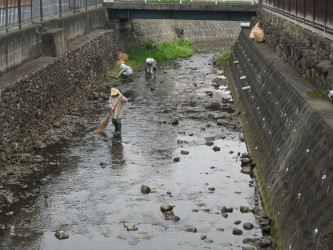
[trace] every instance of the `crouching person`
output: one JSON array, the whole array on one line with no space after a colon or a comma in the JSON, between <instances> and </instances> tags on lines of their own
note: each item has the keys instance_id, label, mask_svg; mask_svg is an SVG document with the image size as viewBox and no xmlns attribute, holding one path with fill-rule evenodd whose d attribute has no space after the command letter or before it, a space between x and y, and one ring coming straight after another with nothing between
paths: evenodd
<instances>
[{"instance_id":1,"label":"crouching person","mask_svg":"<svg viewBox=\"0 0 333 250\"><path fill-rule=\"evenodd\" d=\"M123 96L119 90L115 88L111 88L111 92L109 102L110 109L112 110L112 117L111 115L112 122L115 128L115 132L120 134L121 132L121 128L122 124L121 121L123 117L124 114L123 103L128 101L128 99L124 96Z\"/></svg>"},{"instance_id":2,"label":"crouching person","mask_svg":"<svg viewBox=\"0 0 333 250\"><path fill-rule=\"evenodd\" d=\"M117 76L118 78L119 76L122 77L124 79L130 78L130 76L131 76L133 72L131 68L124 63L126 62L120 61L120 66L121 70Z\"/></svg>"},{"instance_id":3,"label":"crouching person","mask_svg":"<svg viewBox=\"0 0 333 250\"><path fill-rule=\"evenodd\" d=\"M153 58L147 58L146 61L146 72L152 74L157 70L156 65L156 60Z\"/></svg>"}]
</instances>

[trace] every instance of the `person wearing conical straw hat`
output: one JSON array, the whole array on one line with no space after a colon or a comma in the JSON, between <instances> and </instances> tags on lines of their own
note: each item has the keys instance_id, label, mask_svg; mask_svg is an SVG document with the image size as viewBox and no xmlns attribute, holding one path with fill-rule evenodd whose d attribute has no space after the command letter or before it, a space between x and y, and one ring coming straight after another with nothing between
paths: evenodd
<instances>
[{"instance_id":1,"label":"person wearing conical straw hat","mask_svg":"<svg viewBox=\"0 0 333 250\"><path fill-rule=\"evenodd\" d=\"M133 72L131 68L124 63L126 62L122 60L118 60L118 62L116 63L120 64L121 71L118 73L117 77L121 76L121 77L125 79L129 78L132 74Z\"/></svg>"},{"instance_id":2,"label":"person wearing conical straw hat","mask_svg":"<svg viewBox=\"0 0 333 250\"><path fill-rule=\"evenodd\" d=\"M114 125L116 134L117 133L121 133L121 129L122 125L121 121L123 117L124 114L123 103L128 101L128 99L124 96L123 96L119 90L115 88L111 88L109 103L110 108L113 112L111 117L113 125Z\"/></svg>"}]
</instances>

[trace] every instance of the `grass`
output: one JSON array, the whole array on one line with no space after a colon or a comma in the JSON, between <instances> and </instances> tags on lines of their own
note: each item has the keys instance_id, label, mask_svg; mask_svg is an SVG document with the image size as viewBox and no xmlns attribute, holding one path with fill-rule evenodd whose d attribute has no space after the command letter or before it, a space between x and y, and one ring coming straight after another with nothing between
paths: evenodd
<instances>
[{"instance_id":1,"label":"grass","mask_svg":"<svg viewBox=\"0 0 333 250\"><path fill-rule=\"evenodd\" d=\"M232 50L221 50L219 56L213 58L213 63L218 66L222 66L224 63L228 61L232 53Z\"/></svg>"},{"instance_id":2,"label":"grass","mask_svg":"<svg viewBox=\"0 0 333 250\"><path fill-rule=\"evenodd\" d=\"M130 56L126 64L132 68L135 72L135 69L145 64L145 61L147 57L153 58L158 62L170 60L187 57L195 52L191 42L183 38L178 39L174 39L171 41L158 44L153 40L151 39L148 40L140 46L136 48L126 51L126 53ZM110 79L114 77L118 74L120 70L119 65L116 64L112 70L107 72L107 79Z\"/></svg>"},{"instance_id":3,"label":"grass","mask_svg":"<svg viewBox=\"0 0 333 250\"><path fill-rule=\"evenodd\" d=\"M307 92L308 95L314 98L323 99L327 98L325 96L325 95L320 92L321 91L316 90L315 91Z\"/></svg>"}]
</instances>

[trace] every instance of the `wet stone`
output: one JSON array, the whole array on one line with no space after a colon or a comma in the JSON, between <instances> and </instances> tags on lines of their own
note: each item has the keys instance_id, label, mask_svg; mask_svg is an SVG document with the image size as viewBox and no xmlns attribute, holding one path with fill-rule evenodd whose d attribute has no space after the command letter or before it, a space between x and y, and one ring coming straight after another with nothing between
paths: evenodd
<instances>
[{"instance_id":1,"label":"wet stone","mask_svg":"<svg viewBox=\"0 0 333 250\"><path fill-rule=\"evenodd\" d=\"M149 194L151 192L151 188L145 185L142 185L141 188L141 193L145 194Z\"/></svg>"},{"instance_id":2,"label":"wet stone","mask_svg":"<svg viewBox=\"0 0 333 250\"><path fill-rule=\"evenodd\" d=\"M222 213L222 216L225 218L229 217L228 216L228 214L226 213Z\"/></svg>"},{"instance_id":3,"label":"wet stone","mask_svg":"<svg viewBox=\"0 0 333 250\"><path fill-rule=\"evenodd\" d=\"M240 211L243 213L249 213L250 212L250 208L247 206L240 206Z\"/></svg>"},{"instance_id":4,"label":"wet stone","mask_svg":"<svg viewBox=\"0 0 333 250\"><path fill-rule=\"evenodd\" d=\"M34 182L38 185L45 185L47 183L47 179L45 178L43 178Z\"/></svg>"},{"instance_id":5,"label":"wet stone","mask_svg":"<svg viewBox=\"0 0 333 250\"><path fill-rule=\"evenodd\" d=\"M214 146L213 149L215 152L218 151L220 151L220 147L216 146Z\"/></svg>"},{"instance_id":6,"label":"wet stone","mask_svg":"<svg viewBox=\"0 0 333 250\"><path fill-rule=\"evenodd\" d=\"M105 168L107 164L104 162L100 162L100 166L103 168Z\"/></svg>"},{"instance_id":7,"label":"wet stone","mask_svg":"<svg viewBox=\"0 0 333 250\"><path fill-rule=\"evenodd\" d=\"M257 214L256 215L261 213L261 211L260 207L256 206L254 207L253 207L251 211L252 211L253 214Z\"/></svg>"},{"instance_id":8,"label":"wet stone","mask_svg":"<svg viewBox=\"0 0 333 250\"><path fill-rule=\"evenodd\" d=\"M202 235L200 238L202 240L204 240L208 237L206 235Z\"/></svg>"},{"instance_id":9,"label":"wet stone","mask_svg":"<svg viewBox=\"0 0 333 250\"><path fill-rule=\"evenodd\" d=\"M172 211L174 206L167 204L162 204L160 207L161 212L165 213L164 212Z\"/></svg>"},{"instance_id":10,"label":"wet stone","mask_svg":"<svg viewBox=\"0 0 333 250\"><path fill-rule=\"evenodd\" d=\"M211 191L215 191L215 187L209 187L208 190Z\"/></svg>"},{"instance_id":11,"label":"wet stone","mask_svg":"<svg viewBox=\"0 0 333 250\"><path fill-rule=\"evenodd\" d=\"M214 142L210 141L206 141L206 145L209 146L215 145L214 144Z\"/></svg>"},{"instance_id":12,"label":"wet stone","mask_svg":"<svg viewBox=\"0 0 333 250\"><path fill-rule=\"evenodd\" d=\"M244 174L250 174L251 172L251 168L249 167L242 167L241 172Z\"/></svg>"},{"instance_id":13,"label":"wet stone","mask_svg":"<svg viewBox=\"0 0 333 250\"><path fill-rule=\"evenodd\" d=\"M207 238L203 241L206 243L213 243L214 241L210 239L207 239Z\"/></svg>"},{"instance_id":14,"label":"wet stone","mask_svg":"<svg viewBox=\"0 0 333 250\"><path fill-rule=\"evenodd\" d=\"M251 159L249 158L241 158L241 163L243 164L247 164L251 163Z\"/></svg>"},{"instance_id":15,"label":"wet stone","mask_svg":"<svg viewBox=\"0 0 333 250\"><path fill-rule=\"evenodd\" d=\"M174 126L175 126L179 124L179 121L178 120L174 120L170 123Z\"/></svg>"},{"instance_id":16,"label":"wet stone","mask_svg":"<svg viewBox=\"0 0 333 250\"><path fill-rule=\"evenodd\" d=\"M197 231L197 229L193 227L189 228L186 228L185 231L188 232L196 233Z\"/></svg>"},{"instance_id":17,"label":"wet stone","mask_svg":"<svg viewBox=\"0 0 333 250\"><path fill-rule=\"evenodd\" d=\"M69 234L67 232L63 231L58 231L55 233L55 237L61 240L64 239L68 239L69 238Z\"/></svg>"},{"instance_id":18,"label":"wet stone","mask_svg":"<svg viewBox=\"0 0 333 250\"><path fill-rule=\"evenodd\" d=\"M265 237L261 239L260 240L258 244L261 248L267 248L272 246L272 240L269 238L265 238Z\"/></svg>"},{"instance_id":19,"label":"wet stone","mask_svg":"<svg viewBox=\"0 0 333 250\"><path fill-rule=\"evenodd\" d=\"M168 211L164 213L163 213L166 221L167 220L171 220L175 222L179 221L180 219L181 218L175 215L174 214L172 211Z\"/></svg>"},{"instance_id":20,"label":"wet stone","mask_svg":"<svg viewBox=\"0 0 333 250\"><path fill-rule=\"evenodd\" d=\"M235 225L239 225L241 222L242 221L238 220L234 222Z\"/></svg>"},{"instance_id":21,"label":"wet stone","mask_svg":"<svg viewBox=\"0 0 333 250\"><path fill-rule=\"evenodd\" d=\"M172 160L175 162L179 162L180 161L180 157L176 157Z\"/></svg>"},{"instance_id":22,"label":"wet stone","mask_svg":"<svg viewBox=\"0 0 333 250\"><path fill-rule=\"evenodd\" d=\"M188 155L189 153L189 151L181 150L181 154L184 155Z\"/></svg>"},{"instance_id":23,"label":"wet stone","mask_svg":"<svg viewBox=\"0 0 333 250\"><path fill-rule=\"evenodd\" d=\"M125 223L124 226L127 230L128 231L137 231L138 229L135 224Z\"/></svg>"},{"instance_id":24,"label":"wet stone","mask_svg":"<svg viewBox=\"0 0 333 250\"><path fill-rule=\"evenodd\" d=\"M233 235L242 235L243 233L244 232L240 229L234 228L233 231Z\"/></svg>"},{"instance_id":25,"label":"wet stone","mask_svg":"<svg viewBox=\"0 0 333 250\"><path fill-rule=\"evenodd\" d=\"M254 228L254 225L251 223L245 223L244 222L243 227L245 230L250 230Z\"/></svg>"}]
</instances>

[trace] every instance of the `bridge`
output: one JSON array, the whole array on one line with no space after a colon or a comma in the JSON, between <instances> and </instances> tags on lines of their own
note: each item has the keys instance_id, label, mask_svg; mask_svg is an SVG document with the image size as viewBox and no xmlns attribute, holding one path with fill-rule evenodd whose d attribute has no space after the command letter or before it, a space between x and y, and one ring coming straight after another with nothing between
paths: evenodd
<instances>
[{"instance_id":1,"label":"bridge","mask_svg":"<svg viewBox=\"0 0 333 250\"><path fill-rule=\"evenodd\" d=\"M171 19L194 20L211 20L234 21L249 21L254 16L256 16L258 4L253 1L249 3L237 3L239 4L232 3L202 2L140 2L130 1L122 2L104 2L103 5L108 11L109 20L119 19L121 20L128 19Z\"/></svg>"}]
</instances>

